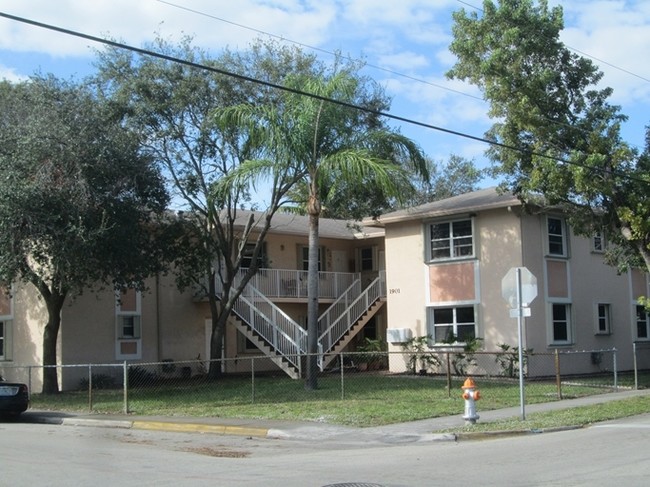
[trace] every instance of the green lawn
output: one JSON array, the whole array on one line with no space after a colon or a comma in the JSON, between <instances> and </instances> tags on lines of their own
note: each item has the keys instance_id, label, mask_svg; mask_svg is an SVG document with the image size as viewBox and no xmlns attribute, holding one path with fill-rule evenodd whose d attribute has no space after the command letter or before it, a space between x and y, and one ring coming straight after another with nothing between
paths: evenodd
<instances>
[{"instance_id":1,"label":"green lawn","mask_svg":"<svg viewBox=\"0 0 650 487\"><path fill-rule=\"evenodd\" d=\"M204 417L278 419L325 422L335 424L357 426L375 426L442 416L462 414L464 407L461 388L462 381L453 381L450 393L445 380L437 377L389 376L365 374L349 374L342 386L339 376L329 375L318 378L319 390L305 391L303 381L273 377L241 378L225 377L216 382L193 380L158 383L130 389L128 396L129 413L140 415L174 415ZM478 410L486 410L519 405L519 387L516 381L483 381L476 379L481 395ZM32 395L33 409L84 412L90 411L89 391L79 392L67 392L56 395ZM98 413L123 413L125 403L122 389L93 390L92 411ZM558 400L555 382L533 382L526 385L526 404ZM577 384L562 387L563 397L575 397L609 392L601 387Z\"/></svg>"}]
</instances>

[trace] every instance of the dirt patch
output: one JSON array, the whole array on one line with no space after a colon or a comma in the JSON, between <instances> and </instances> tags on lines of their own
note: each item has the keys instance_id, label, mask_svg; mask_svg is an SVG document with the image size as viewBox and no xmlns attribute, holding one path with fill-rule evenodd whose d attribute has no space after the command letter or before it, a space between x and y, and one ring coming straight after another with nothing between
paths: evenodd
<instances>
[{"instance_id":1,"label":"dirt patch","mask_svg":"<svg viewBox=\"0 0 650 487\"><path fill-rule=\"evenodd\" d=\"M182 450L185 451L214 457L229 458L245 458L251 455L249 452L233 450L223 448L205 447L201 447L197 448L186 448Z\"/></svg>"}]
</instances>

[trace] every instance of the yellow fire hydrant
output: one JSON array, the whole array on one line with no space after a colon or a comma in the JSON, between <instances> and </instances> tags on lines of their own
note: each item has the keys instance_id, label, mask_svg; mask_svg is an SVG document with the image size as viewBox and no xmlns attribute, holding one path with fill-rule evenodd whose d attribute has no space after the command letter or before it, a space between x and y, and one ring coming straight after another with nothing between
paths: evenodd
<instances>
[{"instance_id":1,"label":"yellow fire hydrant","mask_svg":"<svg viewBox=\"0 0 650 487\"><path fill-rule=\"evenodd\" d=\"M475 402L480 399L480 391L476 388L476 384L472 378L467 378L461 388L463 392L462 396L465 401L465 411L463 417L467 424L475 424L479 416L476 411L476 406Z\"/></svg>"}]
</instances>

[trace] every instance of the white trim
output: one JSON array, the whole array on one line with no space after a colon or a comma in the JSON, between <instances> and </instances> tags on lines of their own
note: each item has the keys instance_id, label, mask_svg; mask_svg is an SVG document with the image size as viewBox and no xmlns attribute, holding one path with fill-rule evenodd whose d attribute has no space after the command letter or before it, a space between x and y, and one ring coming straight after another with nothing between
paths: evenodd
<instances>
[{"instance_id":1,"label":"white trim","mask_svg":"<svg viewBox=\"0 0 650 487\"><path fill-rule=\"evenodd\" d=\"M565 259L569 257L569 227L566 221L565 217L552 214L546 214L544 221L544 247L546 256L552 258ZM562 253L560 254L550 252L549 219L559 220L561 224L562 234Z\"/></svg>"},{"instance_id":2,"label":"white trim","mask_svg":"<svg viewBox=\"0 0 650 487\"><path fill-rule=\"evenodd\" d=\"M612 317L613 315L611 302L604 300L596 300L593 305L593 312L594 334L597 336L610 336L612 333ZM604 331L600 330L600 318L599 307L602 306L606 306L607 313L606 320L606 330Z\"/></svg>"},{"instance_id":3,"label":"white trim","mask_svg":"<svg viewBox=\"0 0 650 487\"><path fill-rule=\"evenodd\" d=\"M425 263L432 264L436 264L446 262L455 262L465 260L472 260L477 258L477 239L475 221L475 217L470 215L461 217L426 221L423 225L423 229L424 253ZM470 255L464 255L458 256L452 255L454 247L453 242L453 223L458 222L463 222L470 221L471 229L472 250ZM447 224L450 226L449 247L449 257L433 258L432 253L431 225Z\"/></svg>"},{"instance_id":4,"label":"white trim","mask_svg":"<svg viewBox=\"0 0 650 487\"><path fill-rule=\"evenodd\" d=\"M135 311L122 311L120 302L121 294L120 290L115 292L115 315L114 319L115 327L115 356L117 360L138 359L142 359L142 341L143 329L141 292L135 289L135 303L136 307ZM132 337L126 337L122 336L122 330L123 324L120 318L129 316L140 318L138 319L138 333ZM135 353L122 353L122 344L135 345Z\"/></svg>"},{"instance_id":5,"label":"white trim","mask_svg":"<svg viewBox=\"0 0 650 487\"><path fill-rule=\"evenodd\" d=\"M552 301L547 301L546 306L546 310L547 320L546 324L547 332L547 342L549 347L565 347L575 345L575 330L574 307L571 302L567 302L560 300L554 300ZM553 314L553 305L561 305L567 307L568 305L567 321L568 319L567 328L567 341L554 341L554 332L553 325L554 327Z\"/></svg>"}]
</instances>

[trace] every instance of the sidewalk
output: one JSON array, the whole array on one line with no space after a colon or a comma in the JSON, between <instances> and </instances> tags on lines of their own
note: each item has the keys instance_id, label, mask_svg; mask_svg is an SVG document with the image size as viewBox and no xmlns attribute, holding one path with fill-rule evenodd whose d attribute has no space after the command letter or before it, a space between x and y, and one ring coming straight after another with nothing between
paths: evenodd
<instances>
[{"instance_id":1,"label":"sidewalk","mask_svg":"<svg viewBox=\"0 0 650 487\"><path fill-rule=\"evenodd\" d=\"M435 433L442 430L462 427L466 424L462 417L463 410L457 415L375 427L359 428L334 425L322 423L244 419L179 417L168 417L86 414L51 412L30 410L24 414L23 421L30 422L67 425L181 432L196 432L226 435L239 435L262 438L313 440L344 439L359 441L405 442L428 441L454 441L458 439L457 435ZM650 396L650 389L635 391L625 391L525 406L526 415L537 412L558 410L608 402L636 396ZM521 407L514 407L482 412L478 403L479 423L487 423L503 419L520 417Z\"/></svg>"}]
</instances>

